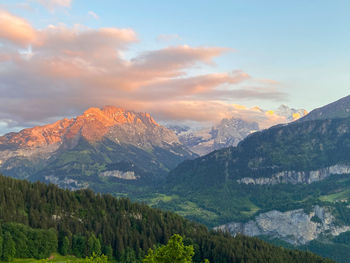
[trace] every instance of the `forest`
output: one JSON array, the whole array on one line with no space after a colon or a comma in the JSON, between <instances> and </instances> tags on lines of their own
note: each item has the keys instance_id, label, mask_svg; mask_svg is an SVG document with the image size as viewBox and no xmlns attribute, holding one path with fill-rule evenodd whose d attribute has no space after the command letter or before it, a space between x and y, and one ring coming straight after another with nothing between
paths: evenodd
<instances>
[{"instance_id":1,"label":"forest","mask_svg":"<svg viewBox=\"0 0 350 263\"><path fill-rule=\"evenodd\" d=\"M204 262L205 258L212 262L224 262L332 262L308 252L286 249L268 244L258 239L241 236L232 237L224 233L210 231L203 225L189 221L174 213L151 208L144 204L134 203L124 198L116 198L110 195L96 194L90 190L69 191L61 189L56 186L36 183L0 176L0 215L1 225L0 238L2 250L0 254L3 260L11 261L13 257L24 258L31 257L39 259L48 257L50 253L57 252L63 255L72 254L78 257L84 257L103 253L110 259L114 258L120 262L141 262L149 250L167 242L173 234L178 234L183 237L184 244L193 246L194 250L193 262Z\"/></svg>"}]
</instances>

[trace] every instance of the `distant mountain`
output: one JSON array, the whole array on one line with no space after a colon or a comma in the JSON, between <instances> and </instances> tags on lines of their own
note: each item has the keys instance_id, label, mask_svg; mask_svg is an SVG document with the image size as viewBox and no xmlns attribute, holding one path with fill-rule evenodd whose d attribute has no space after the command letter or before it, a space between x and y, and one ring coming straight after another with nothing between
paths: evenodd
<instances>
[{"instance_id":1,"label":"distant mountain","mask_svg":"<svg viewBox=\"0 0 350 263\"><path fill-rule=\"evenodd\" d=\"M275 126L269 129L257 132L249 136L235 147L231 147L219 150L197 159L182 163L170 173L169 180L184 182L186 186L194 185L209 186L213 184L224 184L227 180L247 184L253 183L262 185L267 184L290 183L309 183L322 180L331 173L335 173L336 168L330 168L338 165L340 170L344 169L345 173L350 172L350 155L346 154L350 152L350 118L319 120L304 122L297 122ZM321 172L317 173L310 173L317 170ZM345 169L349 166L349 170Z\"/></svg>"},{"instance_id":2,"label":"distant mountain","mask_svg":"<svg viewBox=\"0 0 350 263\"><path fill-rule=\"evenodd\" d=\"M240 233L251 236L258 236L295 246L302 247L342 262L347 262L350 255L350 185L350 117L345 118L332 118L293 122L288 124L281 124L249 135L235 147L230 147L218 150L194 160L185 161L169 173L167 184L164 188L164 194L156 205L157 207L174 211L187 217L235 234Z\"/></svg>"},{"instance_id":3,"label":"distant mountain","mask_svg":"<svg viewBox=\"0 0 350 263\"><path fill-rule=\"evenodd\" d=\"M175 133L165 127L158 125L148 113L138 113L110 106L102 108L90 108L81 115L72 119L64 119L48 125L26 129L16 133L10 133L0 137L0 173L18 178L27 178L33 180L39 180L51 182L70 189L85 187L94 182L101 181L128 181L149 180L154 178L174 167L183 160L192 158L196 156L180 143Z\"/></svg>"},{"instance_id":4,"label":"distant mountain","mask_svg":"<svg viewBox=\"0 0 350 263\"><path fill-rule=\"evenodd\" d=\"M266 120L266 118L273 116L284 123L294 121L306 115L307 111L303 109L294 109L282 104L276 111L266 110L256 107L252 109L255 117L250 117L248 120L241 117L236 117L226 118L220 121L220 123L214 126L200 129L192 129L188 126L174 125L167 126L177 134L181 143L186 146L194 152L200 155L204 155L216 150L231 146L235 146L242 140L250 134L260 130L266 126L262 122ZM279 124L279 122L271 122L271 124Z\"/></svg>"},{"instance_id":5,"label":"distant mountain","mask_svg":"<svg viewBox=\"0 0 350 263\"><path fill-rule=\"evenodd\" d=\"M241 119L234 118L228 119L224 118L218 125L208 128L204 128L199 130L194 130L183 128L178 127L176 131L179 139L182 144L186 146L194 152L200 155L208 154L208 153L218 149L236 145L249 134L259 130L259 126L258 123L254 122L245 121Z\"/></svg>"},{"instance_id":6,"label":"distant mountain","mask_svg":"<svg viewBox=\"0 0 350 263\"><path fill-rule=\"evenodd\" d=\"M284 105L282 104L278 109L273 112L278 116L282 116L285 117L287 121L294 121L299 119L307 115L309 113L304 109L297 109L291 108L286 105Z\"/></svg>"},{"instance_id":7,"label":"distant mountain","mask_svg":"<svg viewBox=\"0 0 350 263\"><path fill-rule=\"evenodd\" d=\"M315 109L312 111L306 116L300 119L299 121L305 121L321 119L345 118L350 117L350 95L349 95L325 106Z\"/></svg>"}]
</instances>

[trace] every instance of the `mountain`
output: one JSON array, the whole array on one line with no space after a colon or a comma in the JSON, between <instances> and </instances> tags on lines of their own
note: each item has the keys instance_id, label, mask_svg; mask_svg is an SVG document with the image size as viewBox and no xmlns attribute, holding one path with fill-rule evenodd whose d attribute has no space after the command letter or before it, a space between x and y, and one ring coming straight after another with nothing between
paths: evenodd
<instances>
[{"instance_id":1,"label":"mountain","mask_svg":"<svg viewBox=\"0 0 350 263\"><path fill-rule=\"evenodd\" d=\"M255 122L251 122L245 121L241 119L233 118L229 119L225 118L217 125L210 128L206 128L194 131L190 130L186 130L185 128L177 129L177 134L181 143L187 146L191 151L197 153L195 154L203 155L218 149L236 145L249 134L259 130L259 125Z\"/></svg>"},{"instance_id":2,"label":"mountain","mask_svg":"<svg viewBox=\"0 0 350 263\"><path fill-rule=\"evenodd\" d=\"M281 124L249 135L235 147L230 147L215 151L198 159L185 161L169 173L168 179L162 195L158 194L157 198L153 197L151 204L160 208L169 209L194 220L228 231L234 234L241 233L286 243L299 248L303 247L345 263L350 255L350 219L350 117L298 121L287 124ZM345 108L335 116L342 116L346 112ZM334 107L341 108L335 102Z\"/></svg>"},{"instance_id":3,"label":"mountain","mask_svg":"<svg viewBox=\"0 0 350 263\"><path fill-rule=\"evenodd\" d=\"M273 111L277 116L281 116L285 117L288 122L297 120L307 115L309 113L304 109L297 109L291 108L286 105L282 104L277 110Z\"/></svg>"},{"instance_id":4,"label":"mountain","mask_svg":"<svg viewBox=\"0 0 350 263\"><path fill-rule=\"evenodd\" d=\"M40 183L32 184L26 181L16 180L0 176L0 223L0 238L6 248L11 239L16 258L34 257L39 259L47 257L53 252L68 253L80 257L90 256L95 251L103 252L121 262L130 263L142 262L142 258L149 249L161 244L165 244L174 233L179 234L185 237L184 241L186 245L192 245L194 249L193 262L204 262L204 259L208 259L212 262L224 262L231 263L238 262L247 263L254 262L329 263L334 262L307 252L285 249L268 244L258 239L241 236L231 237L222 233L210 231L204 226L184 219L176 214L153 209L143 204L133 203L126 199L118 199L108 195L96 195L90 190L82 190L73 192L64 190L52 185L47 185ZM4 248L4 253L8 253L8 249Z\"/></svg>"},{"instance_id":5,"label":"mountain","mask_svg":"<svg viewBox=\"0 0 350 263\"><path fill-rule=\"evenodd\" d=\"M343 118L350 117L350 95L349 95L334 102L320 108L315 109L312 111L306 116L300 119L300 121L304 121L320 119L326 119Z\"/></svg>"},{"instance_id":6,"label":"mountain","mask_svg":"<svg viewBox=\"0 0 350 263\"><path fill-rule=\"evenodd\" d=\"M249 110L248 118L238 117L224 118L216 125L199 129L192 129L188 126L174 125L167 126L177 134L181 143L189 148L193 152L200 155L204 155L216 150L231 146L235 146L242 140L250 134L262 129L281 122L284 123L294 121L306 115L307 111L303 109L294 109L282 104L277 110L265 110L255 107ZM278 120L276 121L272 121L267 124L265 122L269 118Z\"/></svg>"},{"instance_id":7,"label":"mountain","mask_svg":"<svg viewBox=\"0 0 350 263\"><path fill-rule=\"evenodd\" d=\"M156 123L148 113L138 113L111 106L107 106L101 109L97 108L90 108L81 115L72 119L64 119L48 125L26 129L16 133L10 133L0 137L0 170L3 174L19 178L25 178L50 182L73 189L87 187L88 185L106 182L148 181L162 175L182 161L196 156L180 143L174 132Z\"/></svg>"}]
</instances>

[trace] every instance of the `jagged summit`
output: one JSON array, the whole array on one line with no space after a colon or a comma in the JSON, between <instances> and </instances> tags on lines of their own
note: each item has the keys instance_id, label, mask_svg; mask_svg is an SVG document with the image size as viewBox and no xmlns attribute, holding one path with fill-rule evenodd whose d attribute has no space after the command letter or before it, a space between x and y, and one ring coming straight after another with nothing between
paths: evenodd
<instances>
[{"instance_id":1,"label":"jagged summit","mask_svg":"<svg viewBox=\"0 0 350 263\"><path fill-rule=\"evenodd\" d=\"M80 135L89 141L96 141L100 140L109 132L111 127L123 125L127 124L146 127L160 127L160 125L153 119L149 113L138 113L133 111L129 111L119 107L111 106L106 106L102 108L92 107L86 110L83 114L71 119L66 118L55 122L55 123L25 129L17 133L9 133L0 137L0 145L10 144L19 147L37 147L39 146L60 143L65 139L72 139Z\"/></svg>"},{"instance_id":2,"label":"jagged summit","mask_svg":"<svg viewBox=\"0 0 350 263\"><path fill-rule=\"evenodd\" d=\"M0 173L21 178L31 178L56 183L64 187L73 188L70 184L72 180L77 183L76 187L80 188L86 185L87 181L91 184L105 177L121 178L125 180L136 180L140 178L148 178L162 174L174 167L182 161L196 156L179 142L178 138L174 132L159 124L152 118L150 114L131 111L119 107L109 106L101 108L91 107L82 114L72 119L63 119L51 124L25 129L17 133L9 133L0 137ZM80 180L75 180L76 176Z\"/></svg>"}]
</instances>

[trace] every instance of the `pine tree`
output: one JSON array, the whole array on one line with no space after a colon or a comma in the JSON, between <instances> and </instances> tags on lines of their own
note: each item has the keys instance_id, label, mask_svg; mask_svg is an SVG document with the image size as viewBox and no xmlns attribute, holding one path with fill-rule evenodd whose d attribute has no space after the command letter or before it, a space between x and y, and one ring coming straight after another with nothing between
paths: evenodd
<instances>
[{"instance_id":1,"label":"pine tree","mask_svg":"<svg viewBox=\"0 0 350 263\"><path fill-rule=\"evenodd\" d=\"M2 257L4 261L8 261L8 262L12 261L14 257L16 252L15 245L15 244L10 233L9 232L5 232L4 236L3 249L3 255Z\"/></svg>"},{"instance_id":2,"label":"pine tree","mask_svg":"<svg viewBox=\"0 0 350 263\"><path fill-rule=\"evenodd\" d=\"M89 256L92 256L94 254L99 256L100 254L101 256L101 245L99 239L98 240L94 234L93 234L89 237L88 242L88 252Z\"/></svg>"},{"instance_id":3,"label":"pine tree","mask_svg":"<svg viewBox=\"0 0 350 263\"><path fill-rule=\"evenodd\" d=\"M1 229L0 230L0 258L2 258L2 253L3 255L2 251L3 253L3 239Z\"/></svg>"},{"instance_id":4,"label":"pine tree","mask_svg":"<svg viewBox=\"0 0 350 263\"><path fill-rule=\"evenodd\" d=\"M107 246L106 246L104 250L104 254L108 257L108 260L112 260L113 258L113 250L111 246L109 245Z\"/></svg>"},{"instance_id":5,"label":"pine tree","mask_svg":"<svg viewBox=\"0 0 350 263\"><path fill-rule=\"evenodd\" d=\"M2 226L0 223L0 260L2 258L3 246L3 239L2 230Z\"/></svg>"},{"instance_id":6,"label":"pine tree","mask_svg":"<svg viewBox=\"0 0 350 263\"><path fill-rule=\"evenodd\" d=\"M69 253L69 240L67 236L66 235L63 239L62 244L60 250L61 255L65 256L66 255Z\"/></svg>"}]
</instances>

